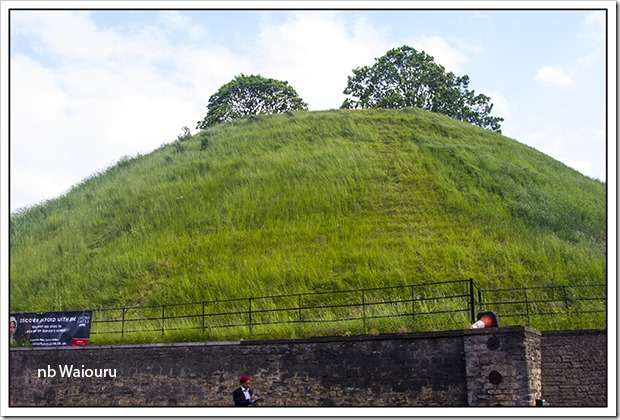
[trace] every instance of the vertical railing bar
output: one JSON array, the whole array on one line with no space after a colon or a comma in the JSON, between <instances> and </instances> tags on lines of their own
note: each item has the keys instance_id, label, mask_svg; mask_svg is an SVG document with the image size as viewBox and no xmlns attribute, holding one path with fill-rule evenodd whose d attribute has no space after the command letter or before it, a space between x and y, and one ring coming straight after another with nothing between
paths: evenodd
<instances>
[{"instance_id":1,"label":"vertical railing bar","mask_svg":"<svg viewBox=\"0 0 620 420\"><path fill-rule=\"evenodd\" d=\"M248 320L250 336L252 335L252 298L248 298L249 309L248 312Z\"/></svg>"},{"instance_id":2,"label":"vertical railing bar","mask_svg":"<svg viewBox=\"0 0 620 420\"><path fill-rule=\"evenodd\" d=\"M121 323L122 321L122 326L121 333L122 337L124 337L125 323L125 309L127 309L123 307L122 310L122 318Z\"/></svg>"},{"instance_id":3,"label":"vertical railing bar","mask_svg":"<svg viewBox=\"0 0 620 420\"><path fill-rule=\"evenodd\" d=\"M526 312L527 322L527 326L530 326L531 323L530 318L530 308L528 296L528 289L526 288L524 288L525 301L526 305Z\"/></svg>"},{"instance_id":4,"label":"vertical railing bar","mask_svg":"<svg viewBox=\"0 0 620 420\"><path fill-rule=\"evenodd\" d=\"M412 305L411 310L412 308L412 321L415 321L415 286L412 285L411 287Z\"/></svg>"},{"instance_id":5,"label":"vertical railing bar","mask_svg":"<svg viewBox=\"0 0 620 420\"><path fill-rule=\"evenodd\" d=\"M566 286L563 286L564 304L565 307L567 320L571 319L570 318L570 310L568 298L567 293ZM581 317L579 317L579 318L581 322Z\"/></svg>"},{"instance_id":6,"label":"vertical railing bar","mask_svg":"<svg viewBox=\"0 0 620 420\"><path fill-rule=\"evenodd\" d=\"M202 328L203 334L205 331L205 303L203 300L202 305Z\"/></svg>"},{"instance_id":7,"label":"vertical railing bar","mask_svg":"<svg viewBox=\"0 0 620 420\"><path fill-rule=\"evenodd\" d=\"M475 311L474 290L474 286L473 279L471 278L469 279L470 299L470 312L472 324L476 322Z\"/></svg>"},{"instance_id":8,"label":"vertical railing bar","mask_svg":"<svg viewBox=\"0 0 620 420\"><path fill-rule=\"evenodd\" d=\"M161 325L162 332L162 336L164 336L165 326L164 315L165 317L165 305L166 304L162 305L162 327Z\"/></svg>"},{"instance_id":9,"label":"vertical railing bar","mask_svg":"<svg viewBox=\"0 0 620 420\"><path fill-rule=\"evenodd\" d=\"M363 331L366 332L366 317L365 298L365 293L364 289L362 289L361 294L362 301L363 319Z\"/></svg>"},{"instance_id":10,"label":"vertical railing bar","mask_svg":"<svg viewBox=\"0 0 620 420\"><path fill-rule=\"evenodd\" d=\"M303 321L302 320L302 316L301 301L301 294L298 294L298 312L299 322Z\"/></svg>"}]
</instances>

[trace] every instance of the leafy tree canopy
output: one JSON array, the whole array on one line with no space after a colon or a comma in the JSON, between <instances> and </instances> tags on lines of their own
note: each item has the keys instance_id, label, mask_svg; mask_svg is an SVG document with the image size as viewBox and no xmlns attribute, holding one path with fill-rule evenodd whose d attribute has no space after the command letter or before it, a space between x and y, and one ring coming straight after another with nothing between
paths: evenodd
<instances>
[{"instance_id":1,"label":"leafy tree canopy","mask_svg":"<svg viewBox=\"0 0 620 420\"><path fill-rule=\"evenodd\" d=\"M295 90L287 82L262 77L258 75L252 75L246 76L241 74L228 83L220 87L218 91L210 97L207 106L208 110L204 119L198 122L197 129L203 129L221 122L231 121L251 115L264 113L268 114L279 113L296 110L307 110L307 104L302 101Z\"/></svg>"},{"instance_id":2,"label":"leafy tree canopy","mask_svg":"<svg viewBox=\"0 0 620 420\"><path fill-rule=\"evenodd\" d=\"M347 96L341 108L345 109L417 107L440 113L481 127L500 132L500 123L504 118L490 116L493 106L489 97L482 94L476 95L473 90L468 90L469 76L456 77L452 72L446 72L444 67L434 62L433 57L406 45L389 51L385 55L375 60L375 64L371 67L365 66L353 70L353 76L348 76L348 83L344 92Z\"/></svg>"}]
</instances>

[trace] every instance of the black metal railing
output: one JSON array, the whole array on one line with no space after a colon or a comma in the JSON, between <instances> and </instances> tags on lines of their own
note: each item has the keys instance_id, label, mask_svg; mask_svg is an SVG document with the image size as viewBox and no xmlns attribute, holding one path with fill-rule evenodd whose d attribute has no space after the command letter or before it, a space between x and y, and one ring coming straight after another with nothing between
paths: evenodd
<instances>
[{"instance_id":1,"label":"black metal railing","mask_svg":"<svg viewBox=\"0 0 620 420\"><path fill-rule=\"evenodd\" d=\"M265 327L277 325L299 325L356 322L362 331L372 330L374 321L389 319L406 319L409 324L416 322L421 325L430 324L434 317L442 316L442 329L461 328L475 318L476 298L480 295L472 279L433 283L325 292L305 293L205 301L147 306L99 309L93 310L91 334L106 334L157 333L193 329L205 332L220 329L242 328L251 336L269 332Z\"/></svg>"},{"instance_id":2,"label":"black metal railing","mask_svg":"<svg viewBox=\"0 0 620 420\"><path fill-rule=\"evenodd\" d=\"M300 329L318 324L342 326L360 333L372 331L379 323L392 322L396 331L400 326L417 331L434 331L466 328L475 321L477 311L491 310L496 313L500 326L523 325L544 329L553 326L562 329L604 328L606 319L606 286L601 284L572 286L554 286L501 289L480 289L470 279L443 282L325 292L303 293L133 307L97 309L93 311L91 334L103 335L158 334L164 335L168 332L193 330L213 336L216 331L236 329L236 335L255 337L269 336L277 325Z\"/></svg>"},{"instance_id":3,"label":"black metal railing","mask_svg":"<svg viewBox=\"0 0 620 420\"><path fill-rule=\"evenodd\" d=\"M583 329L604 327L606 323L607 287L603 284L583 284L585 285L557 286L546 286L484 290L479 290L478 300L480 307L492 308L501 320L501 325L523 325L546 329L554 328L563 329Z\"/></svg>"}]
</instances>

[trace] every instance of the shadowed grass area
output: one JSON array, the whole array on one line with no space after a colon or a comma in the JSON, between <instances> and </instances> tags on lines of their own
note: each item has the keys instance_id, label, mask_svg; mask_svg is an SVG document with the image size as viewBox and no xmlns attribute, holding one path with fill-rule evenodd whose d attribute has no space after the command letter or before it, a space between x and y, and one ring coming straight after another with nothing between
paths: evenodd
<instances>
[{"instance_id":1,"label":"shadowed grass area","mask_svg":"<svg viewBox=\"0 0 620 420\"><path fill-rule=\"evenodd\" d=\"M419 109L398 110L328 111L252 117L242 121L214 126L187 140L167 144L147 155L121 159L116 165L83 181L62 197L16 213L10 219L10 308L11 312L85 309L147 305L389 286L472 278L483 288L606 283L606 184L586 177L534 149L492 132ZM264 332L275 336L323 334L319 327L291 331L283 326ZM396 330L400 327L385 321L376 330Z\"/></svg>"}]
</instances>

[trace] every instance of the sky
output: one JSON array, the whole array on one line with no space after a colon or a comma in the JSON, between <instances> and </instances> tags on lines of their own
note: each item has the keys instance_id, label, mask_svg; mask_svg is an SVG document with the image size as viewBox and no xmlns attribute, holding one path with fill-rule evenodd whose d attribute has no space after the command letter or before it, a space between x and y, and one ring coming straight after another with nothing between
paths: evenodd
<instances>
[{"instance_id":1,"label":"sky","mask_svg":"<svg viewBox=\"0 0 620 420\"><path fill-rule=\"evenodd\" d=\"M494 105L492 115L503 117L502 131L504 135L539 150L590 177L607 180L607 41L605 10L593 10L603 3L615 10L614 2L575 2L577 9L538 10L545 2L509 2L520 7L508 9L487 9L502 2L459 2L460 9L449 9L441 2L433 2L429 11L428 3L400 1L397 10L387 8L395 2L321 2L341 8L296 10L300 2L278 3L279 9L218 10L210 2L190 2L193 10L161 9L187 3L138 2L139 10L104 10L120 3L90 2L101 10L78 10L79 3L60 3L70 10L54 10L56 2L33 4L45 10L27 8L28 2L7 2L21 10L4 11L3 22L9 21L10 53L1 52L8 63L9 109L10 209L11 213L67 193L72 187L125 157L148 153L176 139L186 125L196 134L196 123L205 116L208 99L218 88L240 74L255 74L288 82L312 110L338 109L343 102L347 78L355 67L370 66L390 49L407 45L429 54L449 71L470 77L470 89L488 95ZM567 2L552 2L555 8Z\"/></svg>"}]
</instances>

